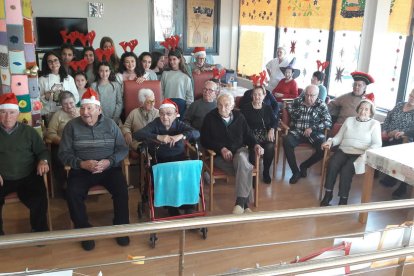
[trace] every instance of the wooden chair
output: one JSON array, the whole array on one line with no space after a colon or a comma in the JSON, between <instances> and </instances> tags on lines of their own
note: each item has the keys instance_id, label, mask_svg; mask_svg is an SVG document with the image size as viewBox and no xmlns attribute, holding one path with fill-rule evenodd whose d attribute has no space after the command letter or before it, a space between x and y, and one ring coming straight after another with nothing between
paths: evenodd
<instances>
[{"instance_id":1,"label":"wooden chair","mask_svg":"<svg viewBox=\"0 0 414 276\"><path fill-rule=\"evenodd\" d=\"M280 124L281 126L281 134L279 139L277 156L279 157L280 153L281 146L282 140L282 135L287 135L289 131L290 127L289 128L290 122L290 116L287 110L288 105L294 100L292 99L286 100L284 99ZM308 149L313 149L312 145L308 143L300 143L297 147L297 148ZM286 164L286 156L284 153L283 157L282 176L283 177L285 176ZM327 136L329 129L325 129L325 137ZM321 169L321 174L322 172L322 167Z\"/></svg>"},{"instance_id":2,"label":"wooden chair","mask_svg":"<svg viewBox=\"0 0 414 276\"><path fill-rule=\"evenodd\" d=\"M228 184L228 175L222 170L218 168L214 165L214 159L216 154L213 150L207 149L203 154L203 173L206 172L209 174L210 182L209 211L213 211L214 197L214 187L216 180L221 179L225 179ZM259 188L260 162L260 156L256 155L255 165L253 171L255 194L254 206L258 208L259 202L258 204L259 199L258 194L259 196Z\"/></svg>"},{"instance_id":3,"label":"wooden chair","mask_svg":"<svg viewBox=\"0 0 414 276\"><path fill-rule=\"evenodd\" d=\"M88 195L98 195L109 194L109 191L103 186L98 184L91 187L88 192ZM129 174L128 175L129 160L127 156L122 162L122 169L126 179L127 185L129 186L128 182L128 178ZM65 168L67 179L69 178L69 173L71 169L71 167L66 165L64 168ZM71 220L71 228L73 228L73 223Z\"/></svg>"},{"instance_id":4,"label":"wooden chair","mask_svg":"<svg viewBox=\"0 0 414 276\"><path fill-rule=\"evenodd\" d=\"M192 75L194 83L194 100L196 100L202 97L203 93L204 83L208 80L212 79L213 77L213 72L211 71L206 71L199 74L197 74L193 73Z\"/></svg>"},{"instance_id":5,"label":"wooden chair","mask_svg":"<svg viewBox=\"0 0 414 276\"><path fill-rule=\"evenodd\" d=\"M47 174L43 174L43 179L46 191L47 203L47 214L48 226L51 232L53 229L53 227L51 217L49 194L48 176ZM15 192L8 194L5 198L5 205L13 203L21 202L19 198L18 197L17 192Z\"/></svg>"},{"instance_id":6,"label":"wooden chair","mask_svg":"<svg viewBox=\"0 0 414 276\"><path fill-rule=\"evenodd\" d=\"M149 80L139 84L132 80L130 81L124 81L124 95L123 93L124 101L124 113L126 118L132 110L140 106L138 99L138 93L140 89L145 88L150 89L154 92L155 102L154 107L158 109L161 104L162 98L161 84L159 80L153 81ZM143 157L135 156L135 154L130 152L130 158L124 160L124 164L128 164L128 166L123 167L127 180L128 186L130 185L129 174L129 165L134 165L143 164ZM143 176L141 173L140 180L140 186L144 181ZM140 166L140 172L143 172L144 170L143 166Z\"/></svg>"}]
</instances>

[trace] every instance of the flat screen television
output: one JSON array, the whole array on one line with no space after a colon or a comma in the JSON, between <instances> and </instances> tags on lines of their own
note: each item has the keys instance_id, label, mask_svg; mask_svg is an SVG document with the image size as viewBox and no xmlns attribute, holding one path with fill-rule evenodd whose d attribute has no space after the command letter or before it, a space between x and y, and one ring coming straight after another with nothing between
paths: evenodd
<instances>
[{"instance_id":1,"label":"flat screen television","mask_svg":"<svg viewBox=\"0 0 414 276\"><path fill-rule=\"evenodd\" d=\"M45 17L36 17L36 27L37 37L36 44L37 48L56 48L60 47L63 42L60 31L65 29L69 32L77 31L84 34L88 33L88 29L87 18L67 18ZM78 39L73 46L78 47L82 47L82 45Z\"/></svg>"}]
</instances>

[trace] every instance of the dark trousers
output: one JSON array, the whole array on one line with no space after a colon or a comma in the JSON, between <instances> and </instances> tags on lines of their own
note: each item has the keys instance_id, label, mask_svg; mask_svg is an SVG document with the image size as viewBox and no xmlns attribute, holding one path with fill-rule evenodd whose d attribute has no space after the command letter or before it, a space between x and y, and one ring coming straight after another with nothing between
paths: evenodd
<instances>
[{"instance_id":1,"label":"dark trousers","mask_svg":"<svg viewBox=\"0 0 414 276\"><path fill-rule=\"evenodd\" d=\"M72 169L69 174L66 196L71 218L74 224L75 228L83 228L90 227L86 211L85 200L90 188L95 185L101 185L105 187L112 196L114 212L113 225L124 224L129 224L128 193L126 181L120 167L114 167L106 170L101 173L93 174L88 171L81 169L76 170Z\"/></svg>"},{"instance_id":2,"label":"dark trousers","mask_svg":"<svg viewBox=\"0 0 414 276\"><path fill-rule=\"evenodd\" d=\"M264 148L263 161L263 172L265 173L269 173L269 170L274 157L274 142L264 142L259 144ZM249 148L249 160L254 166L255 164L255 153L254 148Z\"/></svg>"},{"instance_id":3,"label":"dark trousers","mask_svg":"<svg viewBox=\"0 0 414 276\"><path fill-rule=\"evenodd\" d=\"M325 189L329 190L333 190L338 174L340 175L339 184L339 191L338 195L341 197L348 197L349 193L351 187L352 179L355 173L354 162L360 155L348 154L344 153L342 150L338 149L331 158L328 165L327 170L325 186Z\"/></svg>"},{"instance_id":4,"label":"dark trousers","mask_svg":"<svg viewBox=\"0 0 414 276\"><path fill-rule=\"evenodd\" d=\"M294 152L295 147L302 143L306 143L311 144L315 151L307 160L301 164L307 168L308 168L319 161L323 158L323 150L321 149L321 145L324 141L324 139L312 139L312 141L307 137L302 136L298 137L290 133L283 137L283 146L286 157L287 160L293 174L299 173L299 170Z\"/></svg>"},{"instance_id":5,"label":"dark trousers","mask_svg":"<svg viewBox=\"0 0 414 276\"><path fill-rule=\"evenodd\" d=\"M54 181L54 191L61 194L63 193L66 183L66 172L62 163L58 155L59 146L55 144L52 144L51 152L52 160L52 165Z\"/></svg>"},{"instance_id":6,"label":"dark trousers","mask_svg":"<svg viewBox=\"0 0 414 276\"><path fill-rule=\"evenodd\" d=\"M20 200L30 211L30 221L31 227L33 232L48 231L47 218L47 198L46 191L42 177L33 172L33 173L26 177L18 180L9 180L3 179L4 181L3 186L0 186L0 232L3 228L2 213L2 209L5 202L5 196L16 191Z\"/></svg>"}]
</instances>

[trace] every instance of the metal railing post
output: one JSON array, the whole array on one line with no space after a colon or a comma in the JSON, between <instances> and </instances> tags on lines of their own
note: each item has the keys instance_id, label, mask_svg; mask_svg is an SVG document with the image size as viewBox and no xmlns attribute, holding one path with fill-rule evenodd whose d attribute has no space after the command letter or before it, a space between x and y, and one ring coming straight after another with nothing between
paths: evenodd
<instances>
[{"instance_id":1,"label":"metal railing post","mask_svg":"<svg viewBox=\"0 0 414 276\"><path fill-rule=\"evenodd\" d=\"M185 230L182 230L181 232L180 239L179 256L179 275L182 276L184 273L184 259L185 241Z\"/></svg>"}]
</instances>

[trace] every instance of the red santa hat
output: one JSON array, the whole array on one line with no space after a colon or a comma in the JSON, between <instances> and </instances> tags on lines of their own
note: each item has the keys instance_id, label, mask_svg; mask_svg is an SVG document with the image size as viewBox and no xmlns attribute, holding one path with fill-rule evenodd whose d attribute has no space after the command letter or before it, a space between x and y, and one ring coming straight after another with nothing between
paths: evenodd
<instances>
[{"instance_id":1,"label":"red santa hat","mask_svg":"<svg viewBox=\"0 0 414 276\"><path fill-rule=\"evenodd\" d=\"M177 113L177 117L179 117L179 109L177 104L169 98L167 98L163 100L159 108L161 110L163 108L170 108L170 107L175 109Z\"/></svg>"},{"instance_id":2,"label":"red santa hat","mask_svg":"<svg viewBox=\"0 0 414 276\"><path fill-rule=\"evenodd\" d=\"M11 93L7 93L0 96L0 109L10 109L19 110L18 100L17 99L15 95L16 94L9 92Z\"/></svg>"},{"instance_id":3,"label":"red santa hat","mask_svg":"<svg viewBox=\"0 0 414 276\"><path fill-rule=\"evenodd\" d=\"M88 88L84 93L81 100L81 104L95 104L100 106L99 96L97 92L91 88Z\"/></svg>"},{"instance_id":4,"label":"red santa hat","mask_svg":"<svg viewBox=\"0 0 414 276\"><path fill-rule=\"evenodd\" d=\"M375 95L372 93L368 94L365 94L362 99L361 102L367 102L374 106L375 106Z\"/></svg>"},{"instance_id":5,"label":"red santa hat","mask_svg":"<svg viewBox=\"0 0 414 276\"><path fill-rule=\"evenodd\" d=\"M192 53L192 55L196 58L200 56L205 58L206 56L206 51L205 47L195 47Z\"/></svg>"}]
</instances>

